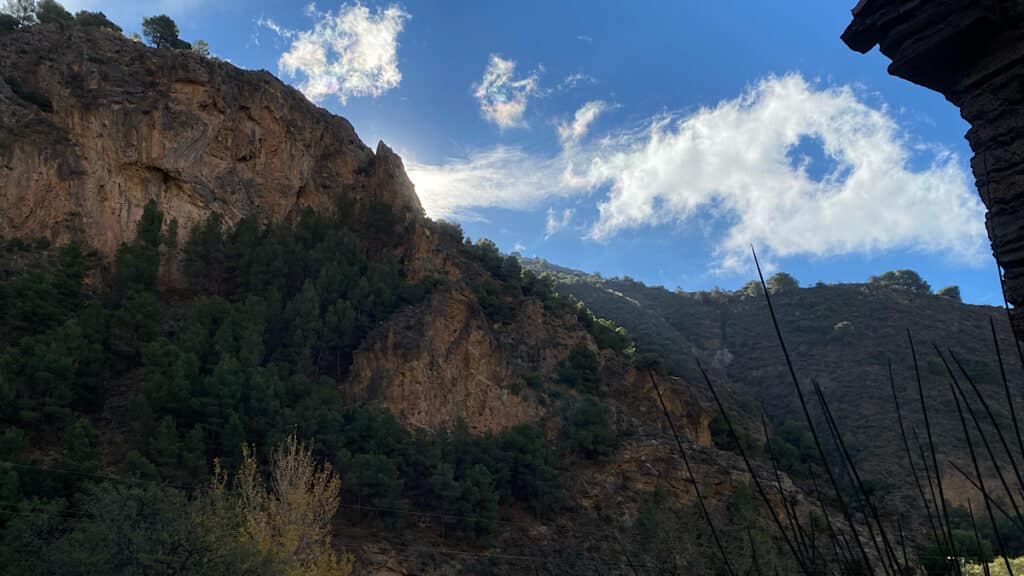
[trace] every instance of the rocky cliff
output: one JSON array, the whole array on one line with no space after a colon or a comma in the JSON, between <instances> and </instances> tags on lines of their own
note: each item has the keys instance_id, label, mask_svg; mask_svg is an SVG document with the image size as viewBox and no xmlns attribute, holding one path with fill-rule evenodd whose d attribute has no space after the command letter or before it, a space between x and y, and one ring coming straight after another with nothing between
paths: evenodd
<instances>
[{"instance_id":1,"label":"rocky cliff","mask_svg":"<svg viewBox=\"0 0 1024 576\"><path fill-rule=\"evenodd\" d=\"M227 225L252 214L264 221L286 219L305 206L328 210L340 192L361 201L382 200L398 212L418 218L423 211L398 157L381 142L375 153L361 142L350 123L318 107L265 71L248 71L194 53L150 48L107 30L76 27L61 31L48 26L34 26L0 36L0 202L0 234L7 236L43 236L59 242L81 237L106 257L130 237L147 201L155 199L168 219L176 218L183 233L213 210L222 214Z\"/></svg>"},{"instance_id":2,"label":"rocky cliff","mask_svg":"<svg viewBox=\"0 0 1024 576\"><path fill-rule=\"evenodd\" d=\"M1024 338L1024 176L1022 129L1024 125L1024 9L1024 4L1010 0L861 0L853 10L853 21L841 37L854 50L865 53L877 45L882 53L891 59L889 73L939 92L960 109L962 117L972 125L966 136L975 154L971 164L982 200L987 208L987 227L996 259L1002 270L1007 301L1016 308L1010 312L1018 339Z\"/></svg>"},{"instance_id":3,"label":"rocky cliff","mask_svg":"<svg viewBox=\"0 0 1024 576\"><path fill-rule=\"evenodd\" d=\"M291 220L304 207L320 211L353 210L356 221L387 206L395 218L386 235L368 233L365 242L368 258L397 257L404 281L434 280L424 297L372 320L364 337L334 357L328 385L341 390L346 406L369 404L387 407L411 427L437 429L462 419L474 432L494 432L525 421L537 425L552 445L564 444L563 427L586 396L594 395L609 411L617 441L614 456L595 462L568 454L561 465L566 494L573 505L553 521L509 509L508 529L467 557L511 567L527 553L557 559L552 571L590 559L619 562L620 552L608 543L622 542L654 487L669 486L679 515L692 512L693 491L650 379L655 378L695 463L706 494L723 510L737 487L747 485L748 475L735 455L715 448L710 429L712 412L702 392L687 380L635 370L626 345L600 345L575 304L552 294L528 293L518 267L500 273L448 227L426 220L400 158L382 143L374 151L362 144L349 122L320 109L268 73L247 71L191 53L150 48L108 31L38 25L0 34L0 237L47 237L56 246L73 239L92 248L107 262L123 242L131 241L145 204L154 199L167 220L177 219L180 239L212 212L221 214L227 227L250 215L264 222ZM382 531L366 531L347 541L370 573L455 573L485 573L456 552L450 569L439 570L429 551L412 554ZM140 374L132 369L116 376L98 418L109 437L116 437L130 398L139 388ZM559 376L573 350L585 347L597 360L600 385L581 392ZM182 302L190 287L166 291L169 280L154 290L166 321L161 330L178 330ZM415 541L450 549L443 530L426 523L410 525ZM701 535L684 555L699 559L714 556ZM322 320L314 379L319 376L324 327ZM19 251L12 275L29 269ZM766 468L759 470L764 482L775 482ZM689 538L693 524L678 532ZM631 549L643 544L629 537ZM786 481L784 491L799 491ZM351 230L365 232L359 221Z\"/></svg>"}]
</instances>

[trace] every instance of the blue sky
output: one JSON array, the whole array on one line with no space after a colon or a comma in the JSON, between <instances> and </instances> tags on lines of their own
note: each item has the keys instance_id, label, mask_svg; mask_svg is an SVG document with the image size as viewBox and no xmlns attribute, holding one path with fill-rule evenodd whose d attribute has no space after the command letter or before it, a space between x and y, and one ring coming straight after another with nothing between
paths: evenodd
<instances>
[{"instance_id":1,"label":"blue sky","mask_svg":"<svg viewBox=\"0 0 1024 576\"><path fill-rule=\"evenodd\" d=\"M175 17L186 40L206 39L215 54L245 68L269 70L299 88L320 105L349 119L369 146L382 139L402 155L429 214L460 221L470 237L491 237L502 248L608 276L625 274L651 284L690 290L738 287L754 275L746 247L753 242L773 269L789 271L803 283L860 281L891 268L914 268L936 288L958 283L967 302L1001 304L997 276L968 162L971 153L962 137L968 126L941 96L886 74L887 60L876 52L858 55L839 41L855 0L615 2L368 2L361 4L189 0L145 2L74 0L65 4L72 9L101 9L128 31L138 31L141 16L163 12Z\"/></svg>"}]
</instances>

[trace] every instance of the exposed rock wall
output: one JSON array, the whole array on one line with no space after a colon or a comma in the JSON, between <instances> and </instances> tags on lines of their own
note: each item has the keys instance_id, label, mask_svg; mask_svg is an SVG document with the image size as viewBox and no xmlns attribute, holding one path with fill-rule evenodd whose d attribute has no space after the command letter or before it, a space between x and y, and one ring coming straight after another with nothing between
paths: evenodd
<instances>
[{"instance_id":1,"label":"exposed rock wall","mask_svg":"<svg viewBox=\"0 0 1024 576\"><path fill-rule=\"evenodd\" d=\"M975 154L971 163L981 198L988 210L986 223L994 254L1003 272L1006 296L1012 306L1011 317L1018 340L1024 337L1024 161L1024 3L1017 0L862 0L853 10L853 21L841 37L853 49L865 54L878 44L881 52L892 60L888 70L892 74L939 92L960 109L962 117L972 125L966 136Z\"/></svg>"},{"instance_id":2,"label":"exposed rock wall","mask_svg":"<svg viewBox=\"0 0 1024 576\"><path fill-rule=\"evenodd\" d=\"M249 214L266 221L288 218L304 206L330 210L335 195L343 190L360 201L369 197L389 203L414 219L423 211L398 157L381 142L376 154L362 143L348 121L316 106L265 71L253 72L191 53L149 48L109 31L76 27L63 31L40 25L0 34L0 202L0 234L8 236L45 236L60 242L81 235L102 254L109 257L121 242L131 238L145 202L155 199L168 218L177 218L182 235L212 210L222 213L228 225Z\"/></svg>"}]
</instances>

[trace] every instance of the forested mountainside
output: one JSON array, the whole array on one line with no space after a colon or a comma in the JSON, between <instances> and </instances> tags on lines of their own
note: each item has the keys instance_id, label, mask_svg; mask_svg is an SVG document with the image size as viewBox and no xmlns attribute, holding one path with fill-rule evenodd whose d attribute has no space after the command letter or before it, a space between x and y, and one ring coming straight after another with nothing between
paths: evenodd
<instances>
[{"instance_id":1,"label":"forested mountainside","mask_svg":"<svg viewBox=\"0 0 1024 576\"><path fill-rule=\"evenodd\" d=\"M785 273L767 279L776 313L796 371L808 390L812 379L818 382L832 406L838 424L863 476L871 479L881 506L924 522L897 421L889 375L889 362L913 451L915 435L927 443L908 335L913 337L947 497L953 504L966 506L971 491L969 482L945 461L951 460L966 471L972 464L949 387L948 372L935 347L941 350L966 387L966 379L952 360L953 354L987 399L1006 436L1014 436L993 339L993 326L1003 358L1014 402L1020 404L1022 375L1018 353L1004 308L961 303L954 287L935 292L912 271L897 271L878 276L865 283L801 287ZM607 278L554 265L540 258L520 258L525 268L556 279L556 291L577 298L598 315L623 325L634 338L639 351L659 354L671 372L691 382L698 377L697 360L714 369L730 388L734 410L754 422L762 410L778 427L798 439L804 420L760 284L754 281L737 291L688 292L647 285L629 278ZM997 436L979 407L975 408L992 442ZM1008 476L1014 474L1007 459L998 457ZM794 457L789 471L794 472L801 459ZM712 429L721 432L721 423L713 422Z\"/></svg>"},{"instance_id":2,"label":"forested mountainside","mask_svg":"<svg viewBox=\"0 0 1024 576\"><path fill-rule=\"evenodd\" d=\"M347 122L311 104L265 72L248 72L196 53L143 46L108 26L87 26L76 19L69 24L39 24L0 32L0 237L0 563L9 574L93 574L117 566L130 573L546 573L716 573L721 563L654 386L658 385L721 536L737 565L763 564L791 574L793 561L751 496L750 475L737 454L711 441L712 410L704 387L663 373L656 358L636 354L629 333L554 290L553 282L524 269L489 242L466 240L458 226L425 219L400 159L382 143L372 153ZM784 494L807 523L826 520L802 491L759 459L753 469L775 495Z\"/></svg>"}]
</instances>

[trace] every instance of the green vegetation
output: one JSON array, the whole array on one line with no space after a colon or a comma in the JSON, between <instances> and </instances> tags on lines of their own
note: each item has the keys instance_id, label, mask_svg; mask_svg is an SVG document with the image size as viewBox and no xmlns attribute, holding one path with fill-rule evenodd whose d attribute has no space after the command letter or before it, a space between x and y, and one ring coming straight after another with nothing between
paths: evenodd
<instances>
[{"instance_id":1,"label":"green vegetation","mask_svg":"<svg viewBox=\"0 0 1024 576\"><path fill-rule=\"evenodd\" d=\"M191 50L201 56L206 57L210 57L211 54L210 51L209 43L204 40L197 40L191 44Z\"/></svg>"},{"instance_id":2,"label":"green vegetation","mask_svg":"<svg viewBox=\"0 0 1024 576\"><path fill-rule=\"evenodd\" d=\"M37 4L36 0L6 0L0 10L0 31L11 30L24 26L29 26L34 24L53 25L63 28L72 25L103 28L121 33L122 29L108 19L103 12L80 11L73 15L61 4L55 0L40 0Z\"/></svg>"},{"instance_id":3,"label":"green vegetation","mask_svg":"<svg viewBox=\"0 0 1024 576\"><path fill-rule=\"evenodd\" d=\"M33 24L37 21L36 16L36 0L5 0L3 5L0 11L10 16L12 20L16 23L16 27L25 26Z\"/></svg>"},{"instance_id":4,"label":"green vegetation","mask_svg":"<svg viewBox=\"0 0 1024 576\"><path fill-rule=\"evenodd\" d=\"M103 12L99 11L94 12L82 10L75 13L75 24L84 27L91 27L110 30L117 33L122 33L122 28L108 19Z\"/></svg>"},{"instance_id":5,"label":"green vegetation","mask_svg":"<svg viewBox=\"0 0 1024 576\"><path fill-rule=\"evenodd\" d=\"M809 429L804 421L792 420L787 420L773 431L768 441L768 447L774 455L779 469L791 475L798 476L803 476L806 472L807 465L818 461L818 455Z\"/></svg>"},{"instance_id":6,"label":"green vegetation","mask_svg":"<svg viewBox=\"0 0 1024 576\"><path fill-rule=\"evenodd\" d=\"M187 50L191 49L191 45L179 38L179 30L176 23L167 15L162 14L154 16L143 18L142 24L143 36L152 44L158 48L167 48Z\"/></svg>"},{"instance_id":7,"label":"green vegetation","mask_svg":"<svg viewBox=\"0 0 1024 576\"><path fill-rule=\"evenodd\" d=\"M64 8L64 6L54 0L40 0L36 8L36 18L40 24L55 24L62 27L74 23L74 16Z\"/></svg>"},{"instance_id":8,"label":"green vegetation","mask_svg":"<svg viewBox=\"0 0 1024 576\"><path fill-rule=\"evenodd\" d=\"M611 411L593 398L587 397L582 400L571 417L566 424L564 433L571 451L587 459L596 460L604 459L612 455L617 443L616 435L611 425Z\"/></svg>"},{"instance_id":9,"label":"green vegetation","mask_svg":"<svg viewBox=\"0 0 1024 576\"><path fill-rule=\"evenodd\" d=\"M63 499L23 501L0 527L0 563L8 575L61 574L74 575L120 573L145 574L227 574L327 576L351 574L351 555L337 557L332 547L330 521L338 505L339 485L329 466L318 466L309 450L292 436L278 447L271 462L274 486L267 488L253 456L247 451L243 466L229 486L226 473L218 470L208 489L189 492L178 487L132 482L89 482L76 497L75 504Z\"/></svg>"},{"instance_id":10,"label":"green vegetation","mask_svg":"<svg viewBox=\"0 0 1024 576\"><path fill-rule=\"evenodd\" d=\"M787 293L799 290L799 283L794 277L787 273L783 272L779 272L769 277L766 282L770 294Z\"/></svg>"},{"instance_id":11,"label":"green vegetation","mask_svg":"<svg viewBox=\"0 0 1024 576\"><path fill-rule=\"evenodd\" d=\"M229 229L213 214L180 242L175 221L167 222L153 202L146 205L133 240L120 246L100 294L85 286L94 258L75 243L58 248L12 240L0 246L0 255L20 265L3 267L0 286L0 504L26 511L26 516L0 517L0 558L32 538L34 554L83 562L87 541L101 561L128 562L147 573L162 570L145 562L164 562L172 550L188 545L215 573L255 573L287 561L257 537L241 543L221 539L223 534L237 535L238 515L209 519L207 512L225 497L201 488L228 470L251 474L256 462L275 462L273 449L295 435L316 440L310 456L330 463L344 480L345 502L354 506L353 519L401 529L408 509L450 515L449 532L468 538L485 538L494 532L500 506L520 506L542 517L567 506L554 449L537 427L522 424L495 434L474 435L462 424L434 433L407 430L390 412L347 404L339 384L346 378L354 351L372 329L403 305L417 304L437 284L435 279L407 284L397 263L374 252L360 239L372 234L395 237L394 220L380 213L340 211L337 217L305 211L292 223L263 226L245 218ZM580 411L575 446L588 457L609 453L606 412L599 409ZM162 293L157 282L180 244L185 288ZM538 293L536 282L503 259L497 270L524 295ZM582 382L597 379L597 367L583 363L575 361ZM109 453L110 423L103 414L114 413L118 445ZM54 573L79 573L63 564L55 564ZM62 523L68 517L89 519L83 525ZM193 487L189 493L149 486ZM181 543L195 531L199 540Z\"/></svg>"},{"instance_id":12,"label":"green vegetation","mask_svg":"<svg viewBox=\"0 0 1024 576\"><path fill-rule=\"evenodd\" d=\"M39 109L44 112L50 113L54 110L52 102L49 97L44 94L25 87L14 76L8 76L3 79L14 94L21 99L35 106Z\"/></svg>"},{"instance_id":13,"label":"green vegetation","mask_svg":"<svg viewBox=\"0 0 1024 576\"><path fill-rule=\"evenodd\" d=\"M600 361L596 353L581 342L572 348L566 361L559 367L558 378L560 383L585 393L595 393L601 385Z\"/></svg>"},{"instance_id":14,"label":"green vegetation","mask_svg":"<svg viewBox=\"0 0 1024 576\"><path fill-rule=\"evenodd\" d=\"M715 412L710 422L709 426L713 441L715 446L723 450L738 451L740 444L750 457L758 457L764 454L764 448L763 444L759 438L742 429L736 431L739 438L739 445L737 445L737 440L730 432L724 417L720 412Z\"/></svg>"},{"instance_id":15,"label":"green vegetation","mask_svg":"<svg viewBox=\"0 0 1024 576\"><path fill-rule=\"evenodd\" d=\"M901 270L889 271L877 276L873 276L869 279L869 283L873 285L909 291L918 294L931 294L931 287L917 272L907 269L899 269Z\"/></svg>"},{"instance_id":16,"label":"green vegetation","mask_svg":"<svg viewBox=\"0 0 1024 576\"><path fill-rule=\"evenodd\" d=\"M954 285L951 285L936 291L936 295L956 300L956 301L961 302L962 300L960 290L958 286Z\"/></svg>"}]
</instances>

